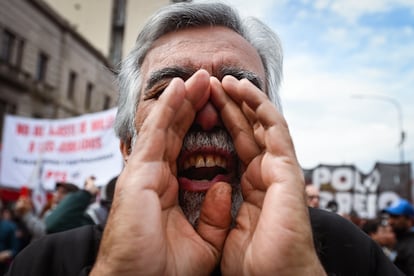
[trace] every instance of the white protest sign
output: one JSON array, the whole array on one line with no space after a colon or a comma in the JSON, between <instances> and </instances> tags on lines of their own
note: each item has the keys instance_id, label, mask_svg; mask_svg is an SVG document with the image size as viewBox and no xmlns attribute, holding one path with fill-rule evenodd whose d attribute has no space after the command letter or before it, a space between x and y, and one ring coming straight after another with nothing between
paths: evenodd
<instances>
[{"instance_id":1,"label":"white protest sign","mask_svg":"<svg viewBox=\"0 0 414 276\"><path fill-rule=\"evenodd\" d=\"M42 162L42 174L40 178L45 189L53 190L57 181L68 181L82 187L86 178L92 175L96 177L97 185L104 185L113 177L119 174L122 168L122 158L119 148L119 140L114 133L113 126L116 109L111 110L63 119L37 119L8 115L5 118L3 133L3 140L1 156L0 181L1 185L12 188L19 188L24 185L33 188L30 179L34 170L39 167L39 162Z\"/></svg>"}]
</instances>

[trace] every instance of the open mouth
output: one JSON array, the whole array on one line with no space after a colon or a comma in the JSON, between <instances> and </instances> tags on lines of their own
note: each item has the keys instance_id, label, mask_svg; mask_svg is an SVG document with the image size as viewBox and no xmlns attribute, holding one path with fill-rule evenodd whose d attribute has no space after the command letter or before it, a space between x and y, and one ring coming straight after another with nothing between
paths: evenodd
<instances>
[{"instance_id":1,"label":"open mouth","mask_svg":"<svg viewBox=\"0 0 414 276\"><path fill-rule=\"evenodd\" d=\"M204 150L202 151L191 152L182 153L178 162L178 179L181 189L189 191L198 192L206 191L215 183L219 181L231 182L236 168L234 156L226 152L220 152L209 150Z\"/></svg>"}]
</instances>

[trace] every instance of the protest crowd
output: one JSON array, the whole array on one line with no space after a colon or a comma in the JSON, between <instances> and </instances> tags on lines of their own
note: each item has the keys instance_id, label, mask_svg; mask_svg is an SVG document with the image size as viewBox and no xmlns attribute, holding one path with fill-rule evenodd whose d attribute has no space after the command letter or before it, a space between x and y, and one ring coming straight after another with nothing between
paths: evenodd
<instances>
[{"instance_id":1,"label":"protest crowd","mask_svg":"<svg viewBox=\"0 0 414 276\"><path fill-rule=\"evenodd\" d=\"M338 213L336 208L332 208L332 205L337 204L335 201L330 201L326 207L326 210L333 212L349 220L364 232L377 243L382 249L384 253L401 271L407 275L414 275L414 206L406 199L401 198L386 208L379 211L376 218L370 219L361 218L354 210L349 213ZM309 207L319 207L319 189L315 185L311 184L306 185L307 203Z\"/></svg>"},{"instance_id":2,"label":"protest crowd","mask_svg":"<svg viewBox=\"0 0 414 276\"><path fill-rule=\"evenodd\" d=\"M21 195L15 203L7 206L1 204L0 237L0 263L1 275L5 274L14 257L30 243L35 240L52 233L60 232L87 225L95 224L104 228L111 204L118 176L110 180L105 186L97 187L93 175L86 180L82 189L73 183L58 182L53 195L38 215L35 211L30 194ZM388 258L407 275L414 275L414 206L406 199L401 199L378 213L378 217L373 219L362 219L354 211L349 214L337 214L348 219L377 243L381 247ZM318 188L309 183L305 188L309 208L319 208L319 201ZM327 207L328 212L337 212L332 210Z\"/></svg>"},{"instance_id":3,"label":"protest crowd","mask_svg":"<svg viewBox=\"0 0 414 276\"><path fill-rule=\"evenodd\" d=\"M55 189L43 206L40 212L36 212L33 202L32 195L25 186L17 201L6 204L1 203L0 234L0 275L4 275L8 268L14 257L30 243L49 234L60 232L87 225L97 225L104 228L111 205L114 193L117 176L113 178L106 184L98 187L95 182L95 176L89 176L82 185L77 185L67 182L57 182Z\"/></svg>"}]
</instances>

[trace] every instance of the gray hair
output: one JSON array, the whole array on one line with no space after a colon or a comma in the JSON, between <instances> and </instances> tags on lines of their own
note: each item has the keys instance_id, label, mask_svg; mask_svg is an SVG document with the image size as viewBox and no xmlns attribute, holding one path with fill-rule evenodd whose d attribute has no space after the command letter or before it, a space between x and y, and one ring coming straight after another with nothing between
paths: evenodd
<instances>
[{"instance_id":1,"label":"gray hair","mask_svg":"<svg viewBox=\"0 0 414 276\"><path fill-rule=\"evenodd\" d=\"M278 91L282 76L282 71L283 55L280 41L276 34L267 26L257 19L250 17L241 19L236 11L224 4L220 3L178 3L163 7L149 19L138 36L134 48L122 63L118 78L119 94L117 115L115 121L115 132L122 141L126 142L135 136L135 116L140 97L142 85L142 81L140 69L145 57L155 40L167 33L183 29L201 26L224 26L236 32L243 37L257 50L265 69L267 93L270 99L280 111L282 111Z\"/></svg>"}]
</instances>

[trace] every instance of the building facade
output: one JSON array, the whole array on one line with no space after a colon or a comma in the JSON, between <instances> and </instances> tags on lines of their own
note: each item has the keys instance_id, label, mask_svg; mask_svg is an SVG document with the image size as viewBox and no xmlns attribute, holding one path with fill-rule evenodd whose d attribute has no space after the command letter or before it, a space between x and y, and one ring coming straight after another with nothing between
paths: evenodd
<instances>
[{"instance_id":1,"label":"building facade","mask_svg":"<svg viewBox=\"0 0 414 276\"><path fill-rule=\"evenodd\" d=\"M114 75L111 71L112 65L105 56L83 37L73 29L71 25L42 0L9 0L0 2L0 114L1 130L5 114L14 114L22 116L38 118L63 118L108 109L115 106L117 95L114 82Z\"/></svg>"},{"instance_id":2,"label":"building facade","mask_svg":"<svg viewBox=\"0 0 414 276\"><path fill-rule=\"evenodd\" d=\"M106 56L111 60L113 64L117 64L132 48L140 30L150 15L160 8L169 4L180 2L191 2L191 0L106 0L44 0L60 14L69 21L72 26Z\"/></svg>"}]
</instances>

